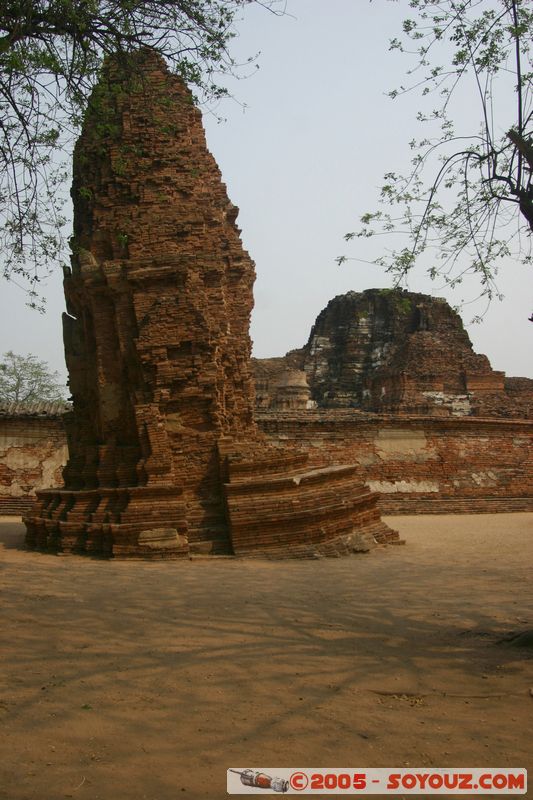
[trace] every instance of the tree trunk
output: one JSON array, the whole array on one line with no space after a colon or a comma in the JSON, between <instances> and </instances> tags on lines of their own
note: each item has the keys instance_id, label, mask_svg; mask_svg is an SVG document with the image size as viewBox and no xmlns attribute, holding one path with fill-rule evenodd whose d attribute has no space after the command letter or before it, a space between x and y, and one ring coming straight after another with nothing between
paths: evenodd
<instances>
[{"instance_id":1,"label":"tree trunk","mask_svg":"<svg viewBox=\"0 0 533 800\"><path fill-rule=\"evenodd\" d=\"M515 146L527 163L531 175L533 175L533 143L526 139L515 130L511 129L508 133L508 137ZM530 228L533 232L533 193L530 189L526 189L519 186L516 193L519 199L519 206L522 214L528 222Z\"/></svg>"}]
</instances>

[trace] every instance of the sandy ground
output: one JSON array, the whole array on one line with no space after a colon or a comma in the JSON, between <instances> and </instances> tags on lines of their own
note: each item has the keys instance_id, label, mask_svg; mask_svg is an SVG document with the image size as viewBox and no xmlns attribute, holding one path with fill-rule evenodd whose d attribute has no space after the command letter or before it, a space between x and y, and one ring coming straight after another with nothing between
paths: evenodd
<instances>
[{"instance_id":1,"label":"sandy ground","mask_svg":"<svg viewBox=\"0 0 533 800\"><path fill-rule=\"evenodd\" d=\"M533 780L533 652L497 643L505 633L533 628L533 514L397 517L387 519L409 541L405 547L390 547L347 559L276 563L222 559L172 563L115 562L23 552L21 525L4 519L0 527L0 559L2 569L0 719L2 726L0 797L10 800L164 800L225 798L227 766L384 767L418 766L527 767Z\"/></svg>"}]
</instances>

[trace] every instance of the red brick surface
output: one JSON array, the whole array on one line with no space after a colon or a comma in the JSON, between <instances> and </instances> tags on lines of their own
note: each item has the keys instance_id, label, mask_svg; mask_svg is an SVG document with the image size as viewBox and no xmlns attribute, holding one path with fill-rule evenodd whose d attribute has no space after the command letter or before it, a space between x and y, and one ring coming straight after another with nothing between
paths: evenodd
<instances>
[{"instance_id":1,"label":"red brick surface","mask_svg":"<svg viewBox=\"0 0 533 800\"><path fill-rule=\"evenodd\" d=\"M253 303L254 265L240 242L236 208L229 201L217 166L206 146L200 115L183 83L153 53L141 52L131 59L125 79L123 69L110 62L95 93L75 152L72 194L75 208L72 269L64 278L68 313L64 318L64 339L74 409L66 421L70 457L64 472L65 490L41 493L39 503L27 517L27 544L32 547L120 556L179 557L191 552L244 552L240 530L247 525L253 538L263 519L261 475L295 469L290 457L268 449L253 420L254 396L250 359L249 321ZM284 499L269 506L269 528L273 537L284 535L280 554L300 544L325 497L342 489L351 492L352 483L339 486L335 473L325 472L315 490L301 495L302 524L291 533L285 517L277 512ZM362 491L360 504L353 496L338 506L335 526L314 530L314 542L351 536L354 528L377 524L376 495ZM233 503L240 467L246 462L254 472L252 499L245 510ZM256 535L254 552L273 544ZM225 500L223 481L230 484ZM395 535L382 526L382 535Z\"/></svg>"},{"instance_id":2,"label":"red brick surface","mask_svg":"<svg viewBox=\"0 0 533 800\"><path fill-rule=\"evenodd\" d=\"M29 509L35 500L36 491L48 485L61 486L64 454L66 441L60 414L52 416L26 415L15 412L6 413L0 408L0 515L20 515Z\"/></svg>"},{"instance_id":3,"label":"red brick surface","mask_svg":"<svg viewBox=\"0 0 533 800\"><path fill-rule=\"evenodd\" d=\"M379 491L381 509L390 513L450 513L522 511L533 511L533 420L436 417L367 414L349 410L285 413L257 412L258 423L272 444L290 448L295 442L309 453L309 465L319 467L343 462L357 464L360 479Z\"/></svg>"}]
</instances>

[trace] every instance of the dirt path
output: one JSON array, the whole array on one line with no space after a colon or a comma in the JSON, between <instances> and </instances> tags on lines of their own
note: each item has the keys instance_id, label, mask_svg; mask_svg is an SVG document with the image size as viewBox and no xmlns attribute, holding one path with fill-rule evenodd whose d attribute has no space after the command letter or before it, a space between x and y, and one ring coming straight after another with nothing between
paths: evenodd
<instances>
[{"instance_id":1,"label":"dirt path","mask_svg":"<svg viewBox=\"0 0 533 800\"><path fill-rule=\"evenodd\" d=\"M223 800L227 766L412 766L527 767L533 776L533 653L496 643L507 632L533 628L533 514L501 515L396 517L387 519L409 543L346 559L277 563L226 560L167 563L104 562L80 557L56 557L22 551L22 525L4 520L0 527L1 600L0 719L3 737L0 777L0 797L9 800L173 800L180 798Z\"/></svg>"}]
</instances>

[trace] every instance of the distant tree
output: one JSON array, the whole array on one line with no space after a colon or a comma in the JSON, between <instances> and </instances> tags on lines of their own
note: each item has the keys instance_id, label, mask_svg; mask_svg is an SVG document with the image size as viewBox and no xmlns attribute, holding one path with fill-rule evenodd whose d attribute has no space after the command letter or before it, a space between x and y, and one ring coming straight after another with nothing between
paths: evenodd
<instances>
[{"instance_id":1,"label":"distant tree","mask_svg":"<svg viewBox=\"0 0 533 800\"><path fill-rule=\"evenodd\" d=\"M59 373L51 371L47 363L39 360L34 355L20 356L8 350L0 361L0 404L14 403L25 404L41 401L50 401L65 400L65 390L59 381Z\"/></svg>"},{"instance_id":2,"label":"distant tree","mask_svg":"<svg viewBox=\"0 0 533 800\"><path fill-rule=\"evenodd\" d=\"M345 235L346 240L383 234L403 236L407 242L374 259L400 283L421 256L432 251L429 273L454 287L470 272L480 277L481 293L490 298L498 294L495 281L500 258L512 255L531 265L531 233L533 229L533 89L532 85L533 7L531 0L409 0L413 16L403 21L403 35L391 41L390 48L417 56L407 84L389 93L393 99L413 90L437 101L417 115L418 121L427 127L428 134L409 142L413 153L410 171L404 175L392 172L385 174L380 196L380 209L363 215L360 229ZM478 123L465 130L465 98L470 110L478 111ZM463 105L456 105L460 94Z\"/></svg>"},{"instance_id":3,"label":"distant tree","mask_svg":"<svg viewBox=\"0 0 533 800\"><path fill-rule=\"evenodd\" d=\"M5 0L0 5L0 250L4 277L18 279L30 291L30 305L42 307L37 284L56 266L64 244L62 235L64 196L61 192L68 173L63 159L80 124L90 91L96 81L104 55L126 54L141 47L151 47L165 57L173 70L206 95L217 98L226 92L217 82L218 75L234 71L238 66L229 53L229 45L235 34L235 22L240 10L252 2L276 13L283 13L283 0L116 0Z\"/></svg>"}]
</instances>

